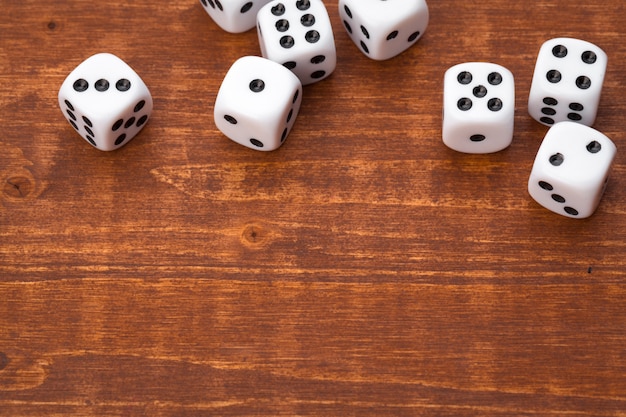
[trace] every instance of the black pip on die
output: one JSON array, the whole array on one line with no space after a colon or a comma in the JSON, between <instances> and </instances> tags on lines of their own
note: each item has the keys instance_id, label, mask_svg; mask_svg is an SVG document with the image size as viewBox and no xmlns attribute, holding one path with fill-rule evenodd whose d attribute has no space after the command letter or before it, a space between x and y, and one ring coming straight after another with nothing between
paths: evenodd
<instances>
[{"instance_id":1,"label":"black pip on die","mask_svg":"<svg viewBox=\"0 0 626 417\"><path fill-rule=\"evenodd\" d=\"M62 84L58 94L58 101L63 114L78 133L93 146L104 151L111 151L128 143L144 126L150 116L153 106L152 98L146 85L130 66L116 56L106 53L100 53L90 57L77 66L68 76Z\"/></svg>"},{"instance_id":2,"label":"black pip on die","mask_svg":"<svg viewBox=\"0 0 626 417\"><path fill-rule=\"evenodd\" d=\"M398 55L416 43L423 36L429 21L429 10L425 0L339 0L338 4L340 17L347 32L352 40L367 57L376 60L386 60Z\"/></svg>"},{"instance_id":3,"label":"black pip on die","mask_svg":"<svg viewBox=\"0 0 626 417\"><path fill-rule=\"evenodd\" d=\"M590 127L570 121L557 123L548 130L537 153L528 182L528 191L532 198L545 208L567 217L576 218L585 218L591 216L598 206L607 184L611 166L616 154L616 146L607 136Z\"/></svg>"},{"instance_id":4,"label":"black pip on die","mask_svg":"<svg viewBox=\"0 0 626 417\"><path fill-rule=\"evenodd\" d=\"M531 116L542 124L550 126L561 121L573 121L589 126L594 124L598 108L607 65L607 54L597 46L593 44L582 40L569 38L557 38L545 42L540 49L536 63L529 96L528 109Z\"/></svg>"},{"instance_id":5,"label":"black pip on die","mask_svg":"<svg viewBox=\"0 0 626 417\"><path fill-rule=\"evenodd\" d=\"M497 64L478 62L470 62L456 65L447 70L444 76L444 90L442 138L445 145L457 151L467 153L490 153L499 151L509 146L512 141L514 126L515 90L513 75L509 70Z\"/></svg>"},{"instance_id":6,"label":"black pip on die","mask_svg":"<svg viewBox=\"0 0 626 417\"><path fill-rule=\"evenodd\" d=\"M262 7L257 16L257 28L262 56L283 65L295 73L303 85L314 83L328 77L334 70L336 66L336 51L334 37L330 20L326 7L321 0L275 0Z\"/></svg>"},{"instance_id":7,"label":"black pip on die","mask_svg":"<svg viewBox=\"0 0 626 417\"><path fill-rule=\"evenodd\" d=\"M261 151L275 150L282 145L293 126L300 108L302 97L302 85L298 78L289 70L277 63L261 57L247 56L237 60L228 71L219 89L214 108L214 118L217 128L230 139L249 148Z\"/></svg>"}]
</instances>

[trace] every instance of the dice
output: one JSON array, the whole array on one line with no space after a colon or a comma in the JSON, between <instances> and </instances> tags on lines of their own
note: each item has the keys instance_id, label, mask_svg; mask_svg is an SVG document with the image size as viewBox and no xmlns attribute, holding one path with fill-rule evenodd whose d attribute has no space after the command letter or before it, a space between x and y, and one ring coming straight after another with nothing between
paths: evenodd
<instances>
[{"instance_id":1,"label":"dice","mask_svg":"<svg viewBox=\"0 0 626 417\"><path fill-rule=\"evenodd\" d=\"M386 60L398 55L406 50L417 42L425 32L429 21L429 10L425 0L339 0L338 4L340 17L349 36L365 55L375 60Z\"/></svg>"},{"instance_id":2,"label":"dice","mask_svg":"<svg viewBox=\"0 0 626 417\"><path fill-rule=\"evenodd\" d=\"M261 8L271 0L256 0L252 1L242 0L200 0L201 4L214 22L224 30L231 33L241 33L249 30L255 27L256 23L256 15Z\"/></svg>"},{"instance_id":3,"label":"dice","mask_svg":"<svg viewBox=\"0 0 626 417\"><path fill-rule=\"evenodd\" d=\"M214 108L214 118L217 128L230 139L246 147L261 151L271 151L281 146L293 126L300 108L302 97L302 84L292 72L281 65L265 58L252 56L246 56L237 60L228 71L219 89Z\"/></svg>"},{"instance_id":4,"label":"dice","mask_svg":"<svg viewBox=\"0 0 626 417\"><path fill-rule=\"evenodd\" d=\"M107 53L99 53L88 58L76 67L67 77L61 85L58 95L59 106L67 120L80 135L98 150L109 151L120 148L129 142L144 126L151 114L153 103L151 95L146 85L133 69L117 56Z\"/></svg>"},{"instance_id":5,"label":"dice","mask_svg":"<svg viewBox=\"0 0 626 417\"><path fill-rule=\"evenodd\" d=\"M475 62L469 62L456 65L448 69L444 76L444 90L442 138L445 145L457 151L467 153L490 153L499 151L509 146L512 141L514 126L515 93L514 78L511 72L502 66L493 63Z\"/></svg>"},{"instance_id":6,"label":"dice","mask_svg":"<svg viewBox=\"0 0 626 417\"><path fill-rule=\"evenodd\" d=\"M321 0L275 0L262 7L257 16L257 30L262 56L285 66L296 74L303 85L308 85L328 77L334 70L336 66L336 51L334 37L330 20L326 7Z\"/></svg>"},{"instance_id":7,"label":"dice","mask_svg":"<svg viewBox=\"0 0 626 417\"><path fill-rule=\"evenodd\" d=\"M591 216L598 206L607 184L610 169L616 154L616 146L608 137L593 128L574 122L558 122L549 129L537 153L528 182L528 191L532 198L545 208L567 217L582 219Z\"/></svg>"},{"instance_id":8,"label":"dice","mask_svg":"<svg viewBox=\"0 0 626 417\"><path fill-rule=\"evenodd\" d=\"M533 118L543 124L549 126L561 121L574 121L589 126L593 125L596 117L607 65L607 54L597 46L593 44L582 40L569 38L557 38L545 42L540 49L535 66L528 102L528 111Z\"/></svg>"}]
</instances>

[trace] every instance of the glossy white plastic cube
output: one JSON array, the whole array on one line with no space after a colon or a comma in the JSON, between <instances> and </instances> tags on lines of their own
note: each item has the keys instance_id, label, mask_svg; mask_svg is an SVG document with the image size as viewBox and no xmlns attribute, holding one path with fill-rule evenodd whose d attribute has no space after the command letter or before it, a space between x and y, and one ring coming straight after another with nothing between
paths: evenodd
<instances>
[{"instance_id":1,"label":"glossy white plastic cube","mask_svg":"<svg viewBox=\"0 0 626 417\"><path fill-rule=\"evenodd\" d=\"M232 33L241 33L249 30L255 27L256 23L256 15L261 8L271 0L200 0L201 5L216 24L225 31Z\"/></svg>"},{"instance_id":2,"label":"glossy white plastic cube","mask_svg":"<svg viewBox=\"0 0 626 417\"><path fill-rule=\"evenodd\" d=\"M302 99L302 84L292 72L281 65L265 58L253 56L247 56L239 59L232 65L224 78L217 95L214 108L214 118L216 126L225 136L242 145L258 151L270 151L279 148L284 142L293 127L299 111Z\"/></svg>"},{"instance_id":3,"label":"glossy white plastic cube","mask_svg":"<svg viewBox=\"0 0 626 417\"><path fill-rule=\"evenodd\" d=\"M556 38L547 41L541 46L536 62L528 102L528 110L531 117L545 125L550 126L561 121L573 121L589 126L594 124L599 106L607 65L607 54L599 47L589 42L583 40L570 38Z\"/></svg>"},{"instance_id":4,"label":"glossy white plastic cube","mask_svg":"<svg viewBox=\"0 0 626 417\"><path fill-rule=\"evenodd\" d=\"M563 216L580 219L590 217L598 206L607 184L610 170L616 154L616 146L606 135L590 127L574 122L559 122L550 128L544 138L536 156L528 182L528 191L532 198L545 208Z\"/></svg>"},{"instance_id":5,"label":"glossy white plastic cube","mask_svg":"<svg viewBox=\"0 0 626 417\"><path fill-rule=\"evenodd\" d=\"M443 120L442 133L442 138L445 145L457 151L467 153L493 153L504 149L511 144L514 130L515 94L515 85L513 73L499 64L480 62L469 62L456 65L448 69L444 76Z\"/></svg>"},{"instance_id":6,"label":"glossy white plastic cube","mask_svg":"<svg viewBox=\"0 0 626 417\"><path fill-rule=\"evenodd\" d=\"M397 56L415 44L423 35L429 23L429 9L425 0L338 0L339 14L345 29L352 40L365 55L374 60L385 60Z\"/></svg>"},{"instance_id":7,"label":"glossy white plastic cube","mask_svg":"<svg viewBox=\"0 0 626 417\"><path fill-rule=\"evenodd\" d=\"M332 74L336 66L336 52L334 36L330 19L323 1L319 0L275 0L262 7L257 16L257 30L262 56L278 63L293 71L304 86L323 80Z\"/></svg>"},{"instance_id":8,"label":"glossy white plastic cube","mask_svg":"<svg viewBox=\"0 0 626 417\"><path fill-rule=\"evenodd\" d=\"M67 120L81 136L93 146L104 151L110 151L124 146L143 128L151 115L153 104L151 95L145 83L132 68L117 56L107 53L99 53L88 58L76 67L67 77L61 85L58 95L59 106Z\"/></svg>"}]
</instances>

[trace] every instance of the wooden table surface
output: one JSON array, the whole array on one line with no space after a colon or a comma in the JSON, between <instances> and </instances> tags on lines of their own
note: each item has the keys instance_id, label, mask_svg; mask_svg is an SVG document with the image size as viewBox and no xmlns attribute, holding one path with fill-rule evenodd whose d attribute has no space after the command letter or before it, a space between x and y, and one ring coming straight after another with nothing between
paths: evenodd
<instances>
[{"instance_id":1,"label":"wooden table surface","mask_svg":"<svg viewBox=\"0 0 626 417\"><path fill-rule=\"evenodd\" d=\"M260 55L256 31L230 35L217 27L196 0L147 2L66 0L58 1L5 1L0 27L0 416L14 416L626 416L626 6L622 0L430 1L431 21L424 37L409 51L386 62L369 61L350 41L338 17L336 0L326 2L335 32L339 66L330 78L304 88L303 104L293 132L279 150L263 154L235 144L216 131L212 114L217 90L229 66L242 55ZM588 220L573 220L549 212L531 199L525 190L532 163L546 128L530 118L526 106L536 54L544 40L564 35L595 42L609 54L609 65L596 127L619 146L611 179L598 211ZM125 147L113 152L97 151L77 135L61 114L56 97L63 79L80 61L97 52L112 52L131 64L150 88L155 102L152 117L143 131ZM515 141L505 151L488 155L466 155L448 149L441 141L443 74L448 67L464 61L492 61L511 69L516 77Z\"/></svg>"}]
</instances>

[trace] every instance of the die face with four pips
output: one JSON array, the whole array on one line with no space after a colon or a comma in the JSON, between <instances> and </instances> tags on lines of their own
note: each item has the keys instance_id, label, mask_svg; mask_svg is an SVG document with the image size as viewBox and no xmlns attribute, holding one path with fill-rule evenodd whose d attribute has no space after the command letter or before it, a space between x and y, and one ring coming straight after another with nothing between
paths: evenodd
<instances>
[{"instance_id":1,"label":"die face with four pips","mask_svg":"<svg viewBox=\"0 0 626 417\"><path fill-rule=\"evenodd\" d=\"M542 45L537 57L528 102L528 111L533 118L543 124L549 126L562 121L572 121L589 126L594 124L598 109L607 66L607 54L597 46L584 40L569 38L556 38L547 41Z\"/></svg>"},{"instance_id":2,"label":"die face with four pips","mask_svg":"<svg viewBox=\"0 0 626 417\"><path fill-rule=\"evenodd\" d=\"M108 151L120 148L129 142L145 125L151 114L153 103L149 90L137 73L126 63L114 55L106 53L101 53L89 57L75 68L67 77L61 86L58 95L59 106L69 123L85 140L98 149Z\"/></svg>"}]
</instances>

